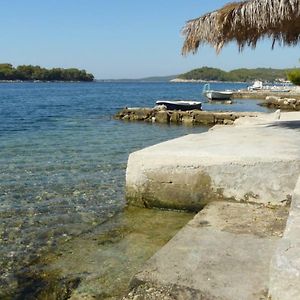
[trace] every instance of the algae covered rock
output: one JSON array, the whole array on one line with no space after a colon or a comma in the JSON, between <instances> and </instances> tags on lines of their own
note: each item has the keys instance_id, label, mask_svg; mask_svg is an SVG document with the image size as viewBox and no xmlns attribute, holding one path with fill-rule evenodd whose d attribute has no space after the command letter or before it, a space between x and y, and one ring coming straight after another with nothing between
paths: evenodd
<instances>
[{"instance_id":1,"label":"algae covered rock","mask_svg":"<svg viewBox=\"0 0 300 300\"><path fill-rule=\"evenodd\" d=\"M194 112L194 123L197 124L203 124L207 125L211 124L215 124L215 119L214 114L213 114L210 112L200 111L196 111L198 112Z\"/></svg>"},{"instance_id":2,"label":"algae covered rock","mask_svg":"<svg viewBox=\"0 0 300 300\"><path fill-rule=\"evenodd\" d=\"M158 111L155 115L155 121L159 123L169 123L170 119L170 116L167 111Z\"/></svg>"},{"instance_id":3,"label":"algae covered rock","mask_svg":"<svg viewBox=\"0 0 300 300\"><path fill-rule=\"evenodd\" d=\"M172 113L170 117L170 122L174 123L178 123L181 122L181 114L179 112L175 111L173 112Z\"/></svg>"}]
</instances>

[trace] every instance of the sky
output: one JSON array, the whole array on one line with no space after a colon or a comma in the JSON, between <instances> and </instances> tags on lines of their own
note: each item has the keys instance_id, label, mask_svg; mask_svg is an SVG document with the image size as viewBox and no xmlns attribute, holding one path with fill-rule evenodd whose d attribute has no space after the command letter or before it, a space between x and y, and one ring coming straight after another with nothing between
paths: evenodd
<instances>
[{"instance_id":1,"label":"sky","mask_svg":"<svg viewBox=\"0 0 300 300\"><path fill-rule=\"evenodd\" d=\"M11 63L15 66L23 64L38 65L49 68L56 67L85 69L94 74L97 79L141 78L151 76L162 76L179 74L197 68L204 66L214 67L226 70L244 67L248 68L265 67L282 68L299 67L299 47L284 47L276 46L275 50L271 50L271 40L261 41L255 50L247 48L240 54L235 44L228 44L218 56L210 46L201 48L197 54L184 57L180 54L183 40L180 32L186 21L221 7L230 1L216 0L207 1L193 0L86 0L0 0L0 34L1 38L0 59L2 63Z\"/></svg>"}]
</instances>

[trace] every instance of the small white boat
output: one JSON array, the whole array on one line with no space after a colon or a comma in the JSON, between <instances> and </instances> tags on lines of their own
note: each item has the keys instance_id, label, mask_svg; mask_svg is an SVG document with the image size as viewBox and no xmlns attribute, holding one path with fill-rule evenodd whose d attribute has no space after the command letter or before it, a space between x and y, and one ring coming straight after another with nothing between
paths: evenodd
<instances>
[{"instance_id":1,"label":"small white boat","mask_svg":"<svg viewBox=\"0 0 300 300\"><path fill-rule=\"evenodd\" d=\"M203 88L203 92L202 92L204 96L211 100L229 100L231 99L233 95L233 91L229 90L224 91L212 90L211 91L210 86L209 84L205 84Z\"/></svg>"},{"instance_id":2,"label":"small white boat","mask_svg":"<svg viewBox=\"0 0 300 300\"><path fill-rule=\"evenodd\" d=\"M252 86L249 86L248 89L249 91L262 90L263 88L263 82L259 80L255 80Z\"/></svg>"},{"instance_id":3,"label":"small white boat","mask_svg":"<svg viewBox=\"0 0 300 300\"><path fill-rule=\"evenodd\" d=\"M202 110L202 104L201 102L193 101L173 100L158 100L157 102L156 100L156 105L162 105L166 106L166 109L171 110L179 110L184 111L198 109L198 110Z\"/></svg>"}]
</instances>

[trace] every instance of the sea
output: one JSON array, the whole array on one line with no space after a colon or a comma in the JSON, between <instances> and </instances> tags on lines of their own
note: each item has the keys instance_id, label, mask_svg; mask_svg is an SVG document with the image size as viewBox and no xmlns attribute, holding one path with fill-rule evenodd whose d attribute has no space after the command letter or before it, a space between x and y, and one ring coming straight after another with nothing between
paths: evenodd
<instances>
[{"instance_id":1,"label":"sea","mask_svg":"<svg viewBox=\"0 0 300 300\"><path fill-rule=\"evenodd\" d=\"M130 153L148 146L188 134L206 132L210 127L200 126L190 126L118 121L112 117L123 107L153 107L157 99L202 100L204 110L241 111L270 111L258 105L260 100L234 100L233 104L210 104L201 95L203 83L135 82L95 82L91 83L0 83L0 299L71 299L75 297L95 297L92 299L118 299L126 290L130 279L139 268L182 227L193 217L192 213L127 207L124 195L126 163ZM212 89L243 89L247 84L237 83L211 83Z\"/></svg>"}]
</instances>

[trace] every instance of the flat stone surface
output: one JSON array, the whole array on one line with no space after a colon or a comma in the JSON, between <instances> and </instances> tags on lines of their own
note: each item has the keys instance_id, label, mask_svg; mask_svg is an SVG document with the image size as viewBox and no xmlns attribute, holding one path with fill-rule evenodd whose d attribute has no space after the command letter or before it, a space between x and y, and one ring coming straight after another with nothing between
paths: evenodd
<instances>
[{"instance_id":1,"label":"flat stone surface","mask_svg":"<svg viewBox=\"0 0 300 300\"><path fill-rule=\"evenodd\" d=\"M235 234L250 234L261 238L274 237L281 237L286 225L286 221L288 216L289 208L288 206L279 206L275 207L271 205L240 203L215 202L210 204L193 218L188 225L196 228L209 227Z\"/></svg>"},{"instance_id":2,"label":"flat stone surface","mask_svg":"<svg viewBox=\"0 0 300 300\"><path fill-rule=\"evenodd\" d=\"M281 300L300 299L300 176L299 178L292 199L291 207L285 231L283 237L280 241L272 259L270 274L270 294L273 300Z\"/></svg>"},{"instance_id":3,"label":"flat stone surface","mask_svg":"<svg viewBox=\"0 0 300 300\"><path fill-rule=\"evenodd\" d=\"M271 96L286 97L300 99L300 95L299 90L293 90L289 92L274 92L266 90L256 91L249 91L243 90L245 91L240 91L236 92L233 94L233 98L240 99L238 98L253 99L266 99L266 97Z\"/></svg>"},{"instance_id":4,"label":"flat stone surface","mask_svg":"<svg viewBox=\"0 0 300 300\"><path fill-rule=\"evenodd\" d=\"M199 299L250 300L267 299L269 275L269 267L272 254L283 231L288 211L288 207L269 207L262 205L245 204L222 202L214 202L207 206L166 245L149 260L141 272L135 275L131 282L132 291L123 299Z\"/></svg>"},{"instance_id":5,"label":"flat stone surface","mask_svg":"<svg viewBox=\"0 0 300 300\"><path fill-rule=\"evenodd\" d=\"M274 114L258 118L239 118L236 126L218 126L206 133L190 135L152 146L131 154L128 161L126 176L126 196L130 204L149 207L161 207L198 210L206 204L215 200L228 200L264 203L279 203L290 200L293 191L300 171L300 113L282 113L280 120L275 120L278 116Z\"/></svg>"}]
</instances>

